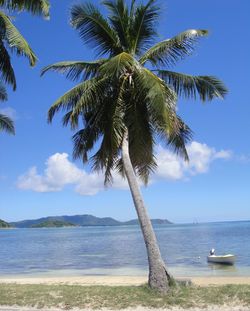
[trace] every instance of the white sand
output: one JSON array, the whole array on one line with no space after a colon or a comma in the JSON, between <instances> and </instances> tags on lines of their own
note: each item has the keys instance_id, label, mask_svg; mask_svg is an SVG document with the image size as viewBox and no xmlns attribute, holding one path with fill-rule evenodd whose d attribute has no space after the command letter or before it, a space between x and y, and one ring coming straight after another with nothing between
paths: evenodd
<instances>
[{"instance_id":1,"label":"white sand","mask_svg":"<svg viewBox=\"0 0 250 311\"><path fill-rule=\"evenodd\" d=\"M1 277L0 279L0 283L4 283L31 284L62 284L73 285L73 284L85 286L97 285L114 286L119 286L134 285L136 286L147 283L147 276L82 276L80 277L11 277L7 278ZM250 284L250 277L186 277L184 278L177 278L175 279L187 280L191 280L193 284L201 286L214 285L237 284Z\"/></svg>"}]
</instances>

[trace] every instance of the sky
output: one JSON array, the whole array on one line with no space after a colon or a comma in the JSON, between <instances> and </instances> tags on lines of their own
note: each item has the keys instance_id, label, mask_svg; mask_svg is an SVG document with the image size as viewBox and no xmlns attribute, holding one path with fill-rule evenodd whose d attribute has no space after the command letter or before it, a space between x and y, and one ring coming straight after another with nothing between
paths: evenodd
<instances>
[{"instance_id":1,"label":"sky","mask_svg":"<svg viewBox=\"0 0 250 311\"><path fill-rule=\"evenodd\" d=\"M177 223L243 220L250 220L250 158L249 135L250 131L249 80L250 63L249 59L250 45L247 34L250 24L248 13L250 9L250 1L219 0L202 1L198 0L161 0L162 12L159 24L159 40L164 40L188 29L209 29L209 36L201 39L193 55L181 61L171 70L196 75L213 75L219 77L226 85L229 90L225 100L217 100L204 104L198 101L180 99L178 103L178 113L193 130L193 140L188 146L190 162L186 163L160 143L155 147L158 167L147 188L143 187L142 192L151 218L164 218ZM52 0L51 17L49 21L23 13L16 15L15 24L28 41L39 58L36 67L30 68L26 59L13 56L12 60L17 79L17 92L8 89L9 101L0 104L0 112L7 114L15 120L16 135L12 137L4 133L0 133L0 218L9 221L14 221L56 215L90 214L100 217L110 216L120 220L128 220L136 217L131 196L125 181L115 173L113 188L103 188L103 175L91 171L90 167L72 159L72 130L62 127L60 115L56 117L52 125L47 124L46 115L51 103L76 84L56 73L50 73L41 78L40 71L45 65L64 60L93 60L95 55L91 49L82 42L77 33L69 24L70 7L75 3L70 0ZM99 5L100 1L92 1Z\"/></svg>"}]
</instances>

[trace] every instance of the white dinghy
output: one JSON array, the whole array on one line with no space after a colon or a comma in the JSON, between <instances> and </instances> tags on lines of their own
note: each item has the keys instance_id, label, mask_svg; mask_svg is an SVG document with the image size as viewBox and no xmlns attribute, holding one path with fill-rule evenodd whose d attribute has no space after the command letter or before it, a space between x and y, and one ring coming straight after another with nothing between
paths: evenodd
<instances>
[{"instance_id":1,"label":"white dinghy","mask_svg":"<svg viewBox=\"0 0 250 311\"><path fill-rule=\"evenodd\" d=\"M234 264L236 260L236 256L232 254L220 255L215 255L215 251L213 248L210 252L209 256L207 256L207 261L211 263L216 263L221 264L232 265Z\"/></svg>"}]
</instances>

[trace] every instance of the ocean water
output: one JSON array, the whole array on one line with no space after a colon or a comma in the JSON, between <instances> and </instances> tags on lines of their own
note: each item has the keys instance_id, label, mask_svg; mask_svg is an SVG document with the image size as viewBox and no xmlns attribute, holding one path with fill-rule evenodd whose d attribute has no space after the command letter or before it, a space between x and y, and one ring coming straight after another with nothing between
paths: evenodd
<instances>
[{"instance_id":1,"label":"ocean water","mask_svg":"<svg viewBox=\"0 0 250 311\"><path fill-rule=\"evenodd\" d=\"M0 230L0 276L56 276L105 275L147 275L147 257L141 232L138 226L123 226L121 227L90 227L39 229L20 229ZM250 276L250 222L225 222L219 223L180 225L162 225L154 227L163 257L171 273L177 276ZM206 256L211 248L215 248L217 254L230 253L237 255L237 260L235 266L226 266L207 263Z\"/></svg>"}]
</instances>

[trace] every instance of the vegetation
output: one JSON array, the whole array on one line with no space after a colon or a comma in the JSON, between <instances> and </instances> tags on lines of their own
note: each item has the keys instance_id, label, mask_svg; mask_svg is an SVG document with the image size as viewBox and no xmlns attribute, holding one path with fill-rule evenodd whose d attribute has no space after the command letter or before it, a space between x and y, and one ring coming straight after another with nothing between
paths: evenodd
<instances>
[{"instance_id":1,"label":"vegetation","mask_svg":"<svg viewBox=\"0 0 250 311\"><path fill-rule=\"evenodd\" d=\"M78 226L111 226L134 225L138 225L139 223L137 219L124 222L119 221L114 219L110 217L107 217L101 218L90 215L75 215L73 216L53 216L47 217L31 220L25 220L11 223L14 227L21 228L23 228L36 227L42 223L53 222L58 222L69 223ZM153 219L151 220L152 224L160 225L163 224L170 224L172 223L167 220L163 219Z\"/></svg>"},{"instance_id":2,"label":"vegetation","mask_svg":"<svg viewBox=\"0 0 250 311\"><path fill-rule=\"evenodd\" d=\"M166 308L175 306L188 308L199 307L204 307L208 305L222 306L227 305L231 307L243 305L250 306L250 285L234 285L207 287L197 287L193 286L187 287L181 286L175 287L171 287L169 294L164 296L160 295L156 292L151 290L146 286L141 286L137 287L133 286L116 287L102 286L39 285L0 284L0 305L7 306L33 307L44 308L59 308L68 310L74 308L85 309L99 309L104 308L117 310L130 307L135 308L139 306L150 308Z\"/></svg>"},{"instance_id":3,"label":"vegetation","mask_svg":"<svg viewBox=\"0 0 250 311\"><path fill-rule=\"evenodd\" d=\"M31 228L50 228L57 227L55 228L62 227L75 227L76 225L71 223L62 221L54 220L47 220L49 221L42 222L38 224L32 225Z\"/></svg>"},{"instance_id":4,"label":"vegetation","mask_svg":"<svg viewBox=\"0 0 250 311\"><path fill-rule=\"evenodd\" d=\"M11 14L14 12L19 12L25 10L29 12L47 17L49 16L49 0L0 0L0 100L7 100L7 95L3 83L11 85L14 91L16 88L16 79L9 52L14 53L19 56L20 55L27 57L31 66L35 65L37 58L29 44L14 25L10 16L6 14L6 11ZM13 121L7 116L0 114L0 132L5 131L11 134L15 134Z\"/></svg>"},{"instance_id":5,"label":"vegetation","mask_svg":"<svg viewBox=\"0 0 250 311\"><path fill-rule=\"evenodd\" d=\"M103 16L99 9L91 2L72 6L71 12L71 24L79 33L81 39L95 51L99 59L92 61L64 61L45 67L42 74L52 70L66 75L67 78L81 82L62 96L50 107L47 120L52 121L55 114L61 110L66 112L62 122L65 126L70 125L73 130L78 130L73 137L75 158L80 158L85 162L91 161L94 170L103 170L105 174L105 184L112 183L112 172L117 169L128 181L146 245L149 264L149 286L164 293L169 289L170 276L161 257L154 232L143 201L136 175L146 184L152 171L156 168L156 164L154 155L156 142L160 139L187 160L188 156L185 145L191 138L191 130L177 114L176 104L178 96L205 101L224 97L227 91L223 83L213 76L193 76L174 72L167 69L178 61L191 54L198 39L207 35L207 30L188 30L172 38L156 43L157 33L156 26L158 21L160 9L156 0L149 0L145 5L140 1L132 0L129 7L124 0L106 0L102 2L109 12L108 17ZM97 144L97 152L93 153L94 149Z\"/></svg>"},{"instance_id":6,"label":"vegetation","mask_svg":"<svg viewBox=\"0 0 250 311\"><path fill-rule=\"evenodd\" d=\"M0 219L0 228L11 228L11 225L8 223Z\"/></svg>"}]
</instances>

